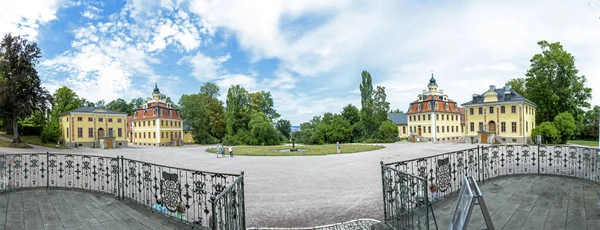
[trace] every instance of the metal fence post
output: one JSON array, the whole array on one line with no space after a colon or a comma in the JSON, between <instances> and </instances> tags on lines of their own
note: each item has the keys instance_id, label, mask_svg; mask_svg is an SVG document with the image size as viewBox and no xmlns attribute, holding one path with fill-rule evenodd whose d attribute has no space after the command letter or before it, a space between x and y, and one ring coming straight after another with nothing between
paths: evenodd
<instances>
[{"instance_id":1,"label":"metal fence post","mask_svg":"<svg viewBox=\"0 0 600 230\"><path fill-rule=\"evenodd\" d=\"M387 215L386 202L385 179L384 165L383 161L380 161L380 165L382 181L383 200L384 216L384 224L387 224Z\"/></svg>"},{"instance_id":2,"label":"metal fence post","mask_svg":"<svg viewBox=\"0 0 600 230\"><path fill-rule=\"evenodd\" d=\"M216 199L215 195L211 195L210 200L212 208L212 217L210 221L209 219L209 225L210 229L214 230L218 229L217 226L217 219L216 206L215 201L216 203Z\"/></svg>"},{"instance_id":3,"label":"metal fence post","mask_svg":"<svg viewBox=\"0 0 600 230\"><path fill-rule=\"evenodd\" d=\"M538 157L538 176L542 175L540 173L540 161L541 163L540 154L540 143L538 143L538 149L537 153Z\"/></svg>"},{"instance_id":4,"label":"metal fence post","mask_svg":"<svg viewBox=\"0 0 600 230\"><path fill-rule=\"evenodd\" d=\"M478 172L477 174L478 180L479 182L483 182L484 177L482 176L483 172L483 167L482 152L479 145L477 145L477 153L479 165L478 170L477 168Z\"/></svg>"},{"instance_id":5,"label":"metal fence post","mask_svg":"<svg viewBox=\"0 0 600 230\"><path fill-rule=\"evenodd\" d=\"M47 182L46 180L47 184L47 190L49 190L49 178L50 174L49 173L49 152L47 152L46 155L46 176Z\"/></svg>"},{"instance_id":6,"label":"metal fence post","mask_svg":"<svg viewBox=\"0 0 600 230\"><path fill-rule=\"evenodd\" d=\"M124 169L123 156L120 156L120 174L118 179L119 189L119 193L118 195L121 200L125 199L124 198Z\"/></svg>"},{"instance_id":7,"label":"metal fence post","mask_svg":"<svg viewBox=\"0 0 600 230\"><path fill-rule=\"evenodd\" d=\"M242 215L243 213L242 220L242 224L241 229L246 229L245 214L245 201L244 192L245 194L244 185L244 171L241 171L241 176L242 178L240 182L241 182L241 186L242 200Z\"/></svg>"}]
</instances>

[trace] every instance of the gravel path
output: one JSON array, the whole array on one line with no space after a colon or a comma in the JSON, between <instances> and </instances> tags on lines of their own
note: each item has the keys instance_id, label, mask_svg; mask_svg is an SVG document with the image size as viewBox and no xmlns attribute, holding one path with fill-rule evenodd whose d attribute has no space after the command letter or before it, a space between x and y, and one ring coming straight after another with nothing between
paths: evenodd
<instances>
[{"instance_id":1,"label":"gravel path","mask_svg":"<svg viewBox=\"0 0 600 230\"><path fill-rule=\"evenodd\" d=\"M233 158L219 158L204 151L208 146L193 145L183 147L161 148L133 147L107 150L86 148L74 149L52 149L36 146L32 149L0 148L0 154L6 153L57 152L111 156L123 156L138 160L199 170L234 173L245 172L245 188L247 227L308 227L342 222L362 218L371 218L381 220L383 215L381 182L380 161L390 162L427 156L473 147L473 145L460 144L397 143L386 145L386 148L375 151L349 154L318 156L305 156L251 157L237 156Z\"/></svg>"}]
</instances>

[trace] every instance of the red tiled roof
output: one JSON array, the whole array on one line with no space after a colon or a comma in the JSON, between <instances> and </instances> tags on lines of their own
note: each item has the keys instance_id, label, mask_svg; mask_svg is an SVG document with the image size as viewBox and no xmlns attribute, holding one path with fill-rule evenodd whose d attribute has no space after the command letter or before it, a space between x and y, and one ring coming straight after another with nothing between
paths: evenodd
<instances>
[{"instance_id":1,"label":"red tiled roof","mask_svg":"<svg viewBox=\"0 0 600 230\"><path fill-rule=\"evenodd\" d=\"M410 104L407 114L411 114L429 112L436 111L434 112L460 113L460 108L455 101L448 99L447 101L443 101L438 95L435 96L429 95L422 101L416 100ZM433 109L431 103L438 102L436 107ZM445 106L446 102L449 105L447 110ZM418 105L421 104L421 110L418 110Z\"/></svg>"},{"instance_id":2,"label":"red tiled roof","mask_svg":"<svg viewBox=\"0 0 600 230\"><path fill-rule=\"evenodd\" d=\"M174 108L167 108L165 104L161 103L152 102L148 103L149 107L145 109L143 108L138 108L133 117L132 120L140 120L158 118L174 119L179 120L184 120L180 115L178 110ZM168 112L171 111L171 114Z\"/></svg>"}]
</instances>

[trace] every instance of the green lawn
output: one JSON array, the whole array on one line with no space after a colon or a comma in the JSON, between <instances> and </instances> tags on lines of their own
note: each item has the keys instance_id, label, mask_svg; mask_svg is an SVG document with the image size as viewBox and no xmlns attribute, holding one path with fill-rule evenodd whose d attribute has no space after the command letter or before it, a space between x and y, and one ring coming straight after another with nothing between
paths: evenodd
<instances>
[{"instance_id":1,"label":"green lawn","mask_svg":"<svg viewBox=\"0 0 600 230\"><path fill-rule=\"evenodd\" d=\"M567 142L570 144L574 144L588 146L594 147L598 147L599 145L599 141L597 140L571 140Z\"/></svg>"},{"instance_id":2,"label":"green lawn","mask_svg":"<svg viewBox=\"0 0 600 230\"><path fill-rule=\"evenodd\" d=\"M233 146L234 155L251 156L294 156L317 155L337 154L335 144L329 144L325 145L296 145L296 148L301 149L305 149L308 151L302 152L278 152L282 149L289 149L292 147L283 145L275 146ZM349 144L342 144L340 148L342 154L370 151L385 148L381 145ZM211 153L215 153L215 147L212 147L206 150ZM229 155L227 146L225 150L225 155Z\"/></svg>"},{"instance_id":3,"label":"green lawn","mask_svg":"<svg viewBox=\"0 0 600 230\"><path fill-rule=\"evenodd\" d=\"M16 145L12 145L12 141L1 139L0 140L0 147L17 148L33 148L25 143L20 143Z\"/></svg>"},{"instance_id":4,"label":"green lawn","mask_svg":"<svg viewBox=\"0 0 600 230\"><path fill-rule=\"evenodd\" d=\"M42 142L39 136L21 136L21 141L26 143L29 144L47 147L52 148L56 148L56 143L42 143ZM0 133L1 136L11 139L14 137L5 133ZM64 149L69 148L66 146L62 145L61 144L59 148L63 148Z\"/></svg>"}]
</instances>

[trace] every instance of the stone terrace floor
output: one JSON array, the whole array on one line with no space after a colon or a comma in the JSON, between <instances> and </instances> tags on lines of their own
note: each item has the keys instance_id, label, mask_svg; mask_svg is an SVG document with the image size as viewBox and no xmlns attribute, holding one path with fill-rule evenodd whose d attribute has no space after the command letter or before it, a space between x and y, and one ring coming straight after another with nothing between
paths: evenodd
<instances>
[{"instance_id":1,"label":"stone terrace floor","mask_svg":"<svg viewBox=\"0 0 600 230\"><path fill-rule=\"evenodd\" d=\"M25 229L29 230L42 229L84 229L88 230L105 229L113 230L130 229L189 229L190 227L174 221L129 202L124 202L107 195L79 191L39 189L7 193L0 196L0 221L0 229Z\"/></svg>"},{"instance_id":2,"label":"stone terrace floor","mask_svg":"<svg viewBox=\"0 0 600 230\"><path fill-rule=\"evenodd\" d=\"M593 230L600 229L600 204L599 200L600 184L580 179L567 177L526 175L524 176L512 176L493 179L479 184L493 222L495 229L514 230L560 229ZM432 204L434 209L439 229L448 229L457 199L457 195L455 194ZM475 209L471 216L468 229L486 229L485 223L479 207L475 205Z\"/></svg>"}]
</instances>

